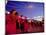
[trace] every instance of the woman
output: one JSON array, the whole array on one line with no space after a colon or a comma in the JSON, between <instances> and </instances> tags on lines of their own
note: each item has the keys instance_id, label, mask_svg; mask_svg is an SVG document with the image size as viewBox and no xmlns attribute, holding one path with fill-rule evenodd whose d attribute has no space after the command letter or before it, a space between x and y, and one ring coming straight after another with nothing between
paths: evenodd
<instances>
[{"instance_id":1,"label":"woman","mask_svg":"<svg viewBox=\"0 0 46 35\"><path fill-rule=\"evenodd\" d=\"M7 20L6 28L6 32L9 34L15 34L16 32L16 25L17 15L18 15L16 11L17 10L12 9L14 10L10 11L10 14L6 16L6 22Z\"/></svg>"}]
</instances>

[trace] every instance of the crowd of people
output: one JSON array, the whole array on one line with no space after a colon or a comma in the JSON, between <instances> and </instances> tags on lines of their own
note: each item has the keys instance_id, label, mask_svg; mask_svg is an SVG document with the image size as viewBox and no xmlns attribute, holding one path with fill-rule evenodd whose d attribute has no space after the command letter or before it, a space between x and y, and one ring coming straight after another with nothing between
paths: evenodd
<instances>
[{"instance_id":1,"label":"crowd of people","mask_svg":"<svg viewBox=\"0 0 46 35\"><path fill-rule=\"evenodd\" d=\"M17 10L12 10L11 9L10 14L5 13L7 14L5 14L6 16L5 15L6 19L6 34L14 34L27 33L31 33L40 32L44 32L44 19L41 21L39 21L32 19L30 21L26 19L28 17L23 17L23 15L19 15L16 11Z\"/></svg>"}]
</instances>

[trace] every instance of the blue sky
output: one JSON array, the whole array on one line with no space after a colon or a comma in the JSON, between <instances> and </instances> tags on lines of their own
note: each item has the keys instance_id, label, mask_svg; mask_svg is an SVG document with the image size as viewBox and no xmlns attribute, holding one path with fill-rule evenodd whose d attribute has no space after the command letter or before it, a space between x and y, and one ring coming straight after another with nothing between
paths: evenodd
<instances>
[{"instance_id":1,"label":"blue sky","mask_svg":"<svg viewBox=\"0 0 46 35\"><path fill-rule=\"evenodd\" d=\"M44 10L44 3L34 2L26 2L14 1L8 1L8 3L6 5L6 10L9 11L13 9L17 9L15 10L20 14L21 14L30 18L32 18L36 16L43 16Z\"/></svg>"}]
</instances>

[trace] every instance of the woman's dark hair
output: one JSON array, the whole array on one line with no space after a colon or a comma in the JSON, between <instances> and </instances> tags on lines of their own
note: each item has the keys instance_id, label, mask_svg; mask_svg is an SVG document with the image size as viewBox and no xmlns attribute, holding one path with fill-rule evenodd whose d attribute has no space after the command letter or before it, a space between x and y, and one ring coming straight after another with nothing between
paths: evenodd
<instances>
[{"instance_id":1,"label":"woman's dark hair","mask_svg":"<svg viewBox=\"0 0 46 35\"><path fill-rule=\"evenodd\" d=\"M15 15L18 15L18 12L16 12Z\"/></svg>"},{"instance_id":2,"label":"woman's dark hair","mask_svg":"<svg viewBox=\"0 0 46 35\"><path fill-rule=\"evenodd\" d=\"M17 10L14 9L13 8L10 12L10 14L14 13L12 12ZM18 15L18 12L16 12L15 15Z\"/></svg>"},{"instance_id":3,"label":"woman's dark hair","mask_svg":"<svg viewBox=\"0 0 46 35\"><path fill-rule=\"evenodd\" d=\"M22 14L21 17L23 16Z\"/></svg>"},{"instance_id":4,"label":"woman's dark hair","mask_svg":"<svg viewBox=\"0 0 46 35\"><path fill-rule=\"evenodd\" d=\"M10 12L10 14L14 13L12 12L17 10L14 9L13 8Z\"/></svg>"}]
</instances>

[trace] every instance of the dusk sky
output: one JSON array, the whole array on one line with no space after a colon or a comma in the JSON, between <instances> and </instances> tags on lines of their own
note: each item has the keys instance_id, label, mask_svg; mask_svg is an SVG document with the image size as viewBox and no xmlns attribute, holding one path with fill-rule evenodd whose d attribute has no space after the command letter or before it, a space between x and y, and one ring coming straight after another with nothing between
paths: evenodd
<instances>
[{"instance_id":1,"label":"dusk sky","mask_svg":"<svg viewBox=\"0 0 46 35\"><path fill-rule=\"evenodd\" d=\"M9 1L6 6L6 11L9 11L13 9L17 9L15 10L20 14L21 14L30 18L37 16L43 16L44 10L44 3L32 2L26 2L14 1Z\"/></svg>"}]
</instances>

